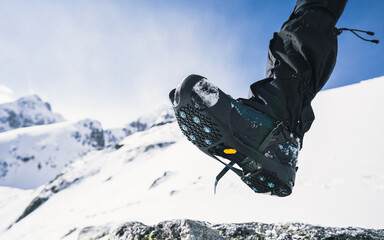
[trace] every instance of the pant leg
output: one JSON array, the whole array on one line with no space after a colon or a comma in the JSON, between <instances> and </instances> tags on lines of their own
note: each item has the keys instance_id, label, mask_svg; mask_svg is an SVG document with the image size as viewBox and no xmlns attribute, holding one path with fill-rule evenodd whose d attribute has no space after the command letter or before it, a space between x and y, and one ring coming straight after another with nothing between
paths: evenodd
<instances>
[{"instance_id":1,"label":"pant leg","mask_svg":"<svg viewBox=\"0 0 384 240\"><path fill-rule=\"evenodd\" d=\"M267 78L251 85L250 97L254 101L247 101L244 103L266 113L275 119L284 122L287 127L298 136L302 138L305 132L309 130L315 117L311 106L311 102L315 96L321 89L329 78L335 65L337 52L337 34L335 30L335 25L342 13L346 4L347 0L298 0L296 5L288 21L284 23L280 31L276 33L270 43L268 55L267 74Z\"/></svg>"}]
</instances>

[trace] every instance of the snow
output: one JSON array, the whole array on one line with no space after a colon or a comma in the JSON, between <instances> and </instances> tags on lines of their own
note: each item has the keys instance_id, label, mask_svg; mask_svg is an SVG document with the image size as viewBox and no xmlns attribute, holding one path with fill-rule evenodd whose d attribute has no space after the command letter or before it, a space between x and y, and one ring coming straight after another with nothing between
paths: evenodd
<instances>
[{"instance_id":1,"label":"snow","mask_svg":"<svg viewBox=\"0 0 384 240\"><path fill-rule=\"evenodd\" d=\"M381 149L384 144L384 108L377 106L383 102L384 76L358 84L330 90L319 93L313 103L316 119L310 132L305 136L303 149L299 155L299 168L293 193L289 197L281 198L253 193L236 175L230 172L223 178L218 186L217 195L213 194L214 178L223 166L198 150L183 136L176 123L159 124L140 132L135 132L119 142L119 148L106 148L102 150L94 150L79 158L64 169L60 177L70 184L56 193L49 192L55 182L28 191L5 187L0 187L0 239L59 239L75 228L74 232L62 239L77 239L78 232L84 227L111 224L118 224L125 221L140 221L146 224L154 224L160 221L179 218L188 218L215 223L230 222L301 222L326 226L354 226L370 228L384 228L384 209L381 205L384 201L384 163ZM49 196L49 200L44 203L32 213L6 230L21 214L34 197ZM24 141L21 129L17 138L17 130L0 134L0 141ZM32 130L36 131L36 135L50 132L34 126L28 136L33 137ZM150 122L157 122L151 118Z\"/></svg>"},{"instance_id":2,"label":"snow","mask_svg":"<svg viewBox=\"0 0 384 240\"><path fill-rule=\"evenodd\" d=\"M24 190L20 189L0 186L0 237L1 235L1 231L8 228L12 223L14 221L21 215L26 205L32 200L33 196L34 190Z\"/></svg>"},{"instance_id":3,"label":"snow","mask_svg":"<svg viewBox=\"0 0 384 240\"><path fill-rule=\"evenodd\" d=\"M35 188L46 183L52 179L64 169L69 164L88 152L99 147L91 136L95 129L103 130L97 121L85 120L76 123L68 122L22 128L6 132L0 134L0 184L4 186L19 187L17 188L28 189Z\"/></svg>"},{"instance_id":4,"label":"snow","mask_svg":"<svg viewBox=\"0 0 384 240\"><path fill-rule=\"evenodd\" d=\"M196 83L192 90L199 96L206 108L207 107L208 108L213 106L218 102L219 98L219 91L218 87L217 87L208 81L207 79L203 78L203 79Z\"/></svg>"},{"instance_id":5,"label":"snow","mask_svg":"<svg viewBox=\"0 0 384 240\"><path fill-rule=\"evenodd\" d=\"M279 144L278 146L279 148L284 154L288 156L288 155L293 156L294 159L296 159L299 153L299 149L295 146L288 142L285 144Z\"/></svg>"}]
</instances>

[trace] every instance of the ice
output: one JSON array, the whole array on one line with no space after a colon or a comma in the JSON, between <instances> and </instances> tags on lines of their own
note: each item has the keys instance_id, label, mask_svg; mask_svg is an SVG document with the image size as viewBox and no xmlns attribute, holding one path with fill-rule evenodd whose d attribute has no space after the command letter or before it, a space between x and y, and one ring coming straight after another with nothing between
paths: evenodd
<instances>
[{"instance_id":1,"label":"ice","mask_svg":"<svg viewBox=\"0 0 384 240\"><path fill-rule=\"evenodd\" d=\"M193 91L200 97L204 105L209 108L213 106L218 102L219 98L219 89L208 81L206 78L202 79L202 80L195 84L194 88L193 86Z\"/></svg>"},{"instance_id":2,"label":"ice","mask_svg":"<svg viewBox=\"0 0 384 240\"><path fill-rule=\"evenodd\" d=\"M267 153L266 151L265 155L264 153L265 157L269 158L273 158L273 156L269 150Z\"/></svg>"},{"instance_id":3,"label":"ice","mask_svg":"<svg viewBox=\"0 0 384 240\"><path fill-rule=\"evenodd\" d=\"M278 146L281 151L287 156L292 156L295 160L298 156L299 151L297 147L289 143L285 143L287 144L279 144Z\"/></svg>"}]
</instances>

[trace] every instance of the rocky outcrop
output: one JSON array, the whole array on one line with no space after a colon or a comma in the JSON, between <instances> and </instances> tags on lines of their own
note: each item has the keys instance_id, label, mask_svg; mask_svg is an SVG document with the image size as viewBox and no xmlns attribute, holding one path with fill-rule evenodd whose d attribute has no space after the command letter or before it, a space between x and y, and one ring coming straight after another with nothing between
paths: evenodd
<instances>
[{"instance_id":1,"label":"rocky outcrop","mask_svg":"<svg viewBox=\"0 0 384 240\"><path fill-rule=\"evenodd\" d=\"M19 128L40 125L50 124L58 122L64 121L64 119L61 115L52 112L50 104L47 102L43 102L39 96L35 95L30 96L21 98L14 102L2 104L0 104L0 132L3 132Z\"/></svg>"},{"instance_id":2,"label":"rocky outcrop","mask_svg":"<svg viewBox=\"0 0 384 240\"><path fill-rule=\"evenodd\" d=\"M93 227L95 226L89 226L91 227L86 227L81 230L78 236L78 240L85 240L100 239L109 234L110 228L109 226L99 226ZM68 235L71 233L70 231Z\"/></svg>"},{"instance_id":3,"label":"rocky outcrop","mask_svg":"<svg viewBox=\"0 0 384 240\"><path fill-rule=\"evenodd\" d=\"M93 120L89 119L85 119L76 123L75 127L79 130L72 133L72 137L76 139L76 141L81 143L83 145L87 145L99 150L104 148L105 145L104 132L100 122Z\"/></svg>"},{"instance_id":4,"label":"rocky outcrop","mask_svg":"<svg viewBox=\"0 0 384 240\"><path fill-rule=\"evenodd\" d=\"M109 231L109 236L106 232L109 227L88 227L81 230L78 239L98 239L123 240L201 240L283 240L299 239L344 240L377 240L384 239L384 229L379 230L347 227L349 228L323 227L300 223L272 224L257 223L217 224L213 224L206 222L191 220L173 220L161 222L156 225L150 226L145 225L139 222L127 222Z\"/></svg>"},{"instance_id":5,"label":"rocky outcrop","mask_svg":"<svg viewBox=\"0 0 384 240\"><path fill-rule=\"evenodd\" d=\"M267 239L279 239L283 240L287 239L311 239L334 240L361 240L365 239L378 240L384 238L384 230L378 230L348 227L348 228L327 227L298 223L275 224L253 223L239 223L235 224L220 224L212 225L212 228L219 232L226 239Z\"/></svg>"},{"instance_id":6,"label":"rocky outcrop","mask_svg":"<svg viewBox=\"0 0 384 240\"><path fill-rule=\"evenodd\" d=\"M175 239L196 240L207 239L213 240L217 240L224 239L217 231L213 229L206 223L198 221L188 220L175 220L171 221L167 221L161 222L156 225L152 226L148 226L143 224L139 222L130 222L123 224L112 231L109 236L111 240L116 240L153 239Z\"/></svg>"}]
</instances>

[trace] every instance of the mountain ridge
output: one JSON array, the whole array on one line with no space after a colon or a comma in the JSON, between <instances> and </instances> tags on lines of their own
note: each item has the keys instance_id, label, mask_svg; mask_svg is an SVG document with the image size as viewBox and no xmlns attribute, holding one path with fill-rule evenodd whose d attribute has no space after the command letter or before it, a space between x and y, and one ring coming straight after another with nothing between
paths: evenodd
<instances>
[{"instance_id":1,"label":"mountain ridge","mask_svg":"<svg viewBox=\"0 0 384 240\"><path fill-rule=\"evenodd\" d=\"M154 115L147 116L143 116L121 128L109 129L104 129L99 121L88 119L81 120L77 122L65 121L60 115L50 112L51 108L49 102L44 102L36 95L22 98L14 102L0 105L0 112L14 111L19 113L10 114L16 118L2 118L8 121L26 122L25 119L39 119L36 121L29 120L27 125L20 124L15 128L10 128L6 131L0 133L0 185L23 188L35 188L53 179L67 166L73 162L78 158L94 150L100 150L106 148L113 148L122 139L136 132L144 131L156 125L167 123L174 120L170 113L171 109L162 109ZM7 121L3 125L7 125Z\"/></svg>"}]
</instances>

